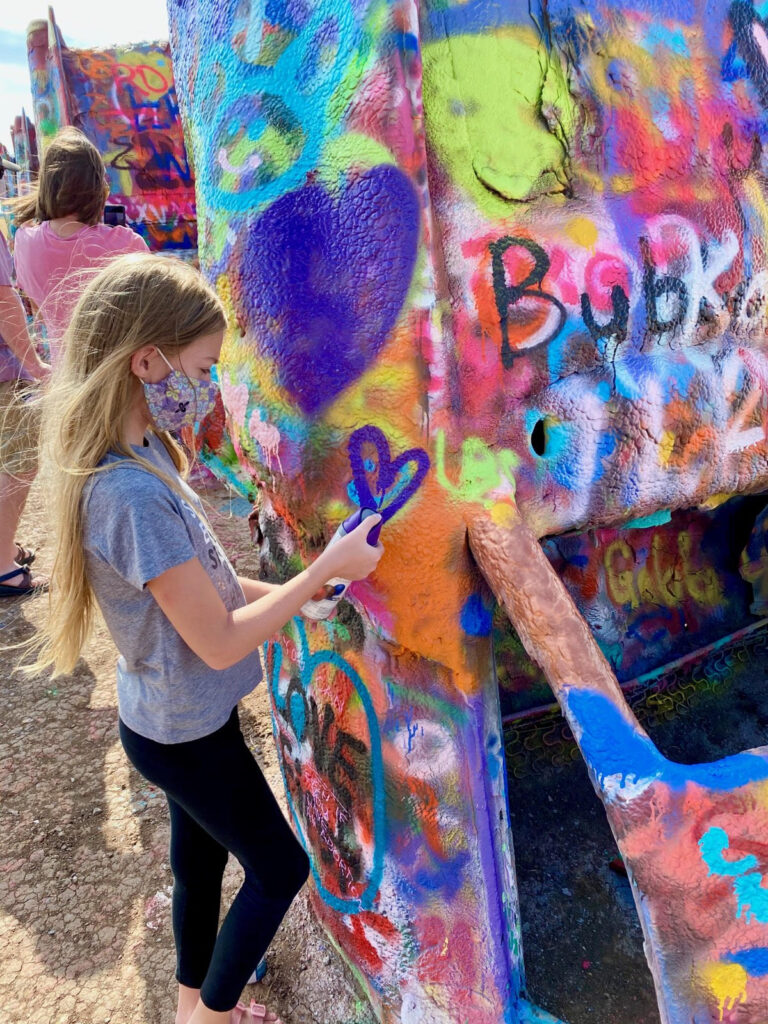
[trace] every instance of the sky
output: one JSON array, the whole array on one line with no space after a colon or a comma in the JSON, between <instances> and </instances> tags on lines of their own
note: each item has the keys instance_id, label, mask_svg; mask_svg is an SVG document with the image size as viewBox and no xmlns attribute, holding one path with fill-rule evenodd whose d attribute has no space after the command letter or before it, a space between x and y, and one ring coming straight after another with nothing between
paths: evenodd
<instances>
[{"instance_id":1,"label":"sky","mask_svg":"<svg viewBox=\"0 0 768 1024\"><path fill-rule=\"evenodd\" d=\"M133 0L115 7L112 3L89 0L57 0L53 4L55 18L66 44L74 48L107 46L168 38L166 0ZM26 46L26 28L31 20L47 18L48 4L37 0L4 0L0 5L0 141L11 149L10 126L23 107L34 122Z\"/></svg>"}]
</instances>

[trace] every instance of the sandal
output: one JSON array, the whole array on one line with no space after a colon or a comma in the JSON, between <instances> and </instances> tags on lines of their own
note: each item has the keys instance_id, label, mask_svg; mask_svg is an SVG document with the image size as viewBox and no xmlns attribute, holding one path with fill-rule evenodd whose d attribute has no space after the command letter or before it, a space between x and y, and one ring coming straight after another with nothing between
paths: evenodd
<instances>
[{"instance_id":1,"label":"sandal","mask_svg":"<svg viewBox=\"0 0 768 1024\"><path fill-rule=\"evenodd\" d=\"M14 542L16 545L16 552L14 560L19 566L30 566L36 557L36 552L31 549L27 549L18 542Z\"/></svg>"},{"instance_id":2,"label":"sandal","mask_svg":"<svg viewBox=\"0 0 768 1024\"><path fill-rule=\"evenodd\" d=\"M273 1011L269 1011L265 1005L251 1001L249 1007L239 1001L235 1008L231 1011L230 1018L231 1024L251 1024L251 1022L261 1022L261 1024L283 1024L281 1018L273 1014ZM271 1014L269 1020L267 1014Z\"/></svg>"},{"instance_id":3,"label":"sandal","mask_svg":"<svg viewBox=\"0 0 768 1024\"><path fill-rule=\"evenodd\" d=\"M266 976L267 968L266 957L263 957L259 962L249 978L247 984L255 984L261 981Z\"/></svg>"},{"instance_id":4,"label":"sandal","mask_svg":"<svg viewBox=\"0 0 768 1024\"><path fill-rule=\"evenodd\" d=\"M249 1008L252 1020L255 1021L267 1022L267 1014L270 1013L270 1019L267 1024L283 1024L281 1018L270 1011L263 1004L259 1004L252 1000Z\"/></svg>"},{"instance_id":5,"label":"sandal","mask_svg":"<svg viewBox=\"0 0 768 1024\"><path fill-rule=\"evenodd\" d=\"M48 580L41 577L33 578L29 567L25 565L0 576L0 597L13 597L33 594L44 591L48 586ZM23 582L18 585L9 585L4 582L20 575L24 577Z\"/></svg>"}]
</instances>

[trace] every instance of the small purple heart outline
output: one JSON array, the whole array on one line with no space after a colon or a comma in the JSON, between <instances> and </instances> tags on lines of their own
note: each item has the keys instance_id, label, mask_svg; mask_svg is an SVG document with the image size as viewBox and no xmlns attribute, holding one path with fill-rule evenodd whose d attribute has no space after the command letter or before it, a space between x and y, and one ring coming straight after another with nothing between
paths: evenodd
<instances>
[{"instance_id":1,"label":"small purple heart outline","mask_svg":"<svg viewBox=\"0 0 768 1024\"><path fill-rule=\"evenodd\" d=\"M426 450L413 447L391 460L389 444L385 434L378 427L368 425L355 431L349 438L348 447L349 458L360 507L376 509L382 515L382 522L389 520L416 492L421 485L430 467L430 460ZM362 451L365 444L372 444L378 455L377 493L383 497L395 481L399 471L410 462L416 463L416 471L390 504L380 508L379 501L371 494Z\"/></svg>"}]
</instances>

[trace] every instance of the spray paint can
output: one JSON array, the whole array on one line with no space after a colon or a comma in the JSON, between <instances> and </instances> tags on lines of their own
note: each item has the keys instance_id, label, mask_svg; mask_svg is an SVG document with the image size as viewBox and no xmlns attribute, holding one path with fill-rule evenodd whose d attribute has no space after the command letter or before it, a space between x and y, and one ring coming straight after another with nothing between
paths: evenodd
<instances>
[{"instance_id":1,"label":"spray paint can","mask_svg":"<svg viewBox=\"0 0 768 1024\"><path fill-rule=\"evenodd\" d=\"M351 581L340 578L333 578L327 582L324 588L324 596L319 599L309 599L300 609L302 615L308 619L317 620L326 619L334 612L347 589ZM337 529L327 547L329 547L351 532L363 521L372 515L378 514L375 509L363 508L357 510L342 522ZM370 530L367 538L369 545L376 547L382 523L381 522Z\"/></svg>"}]
</instances>

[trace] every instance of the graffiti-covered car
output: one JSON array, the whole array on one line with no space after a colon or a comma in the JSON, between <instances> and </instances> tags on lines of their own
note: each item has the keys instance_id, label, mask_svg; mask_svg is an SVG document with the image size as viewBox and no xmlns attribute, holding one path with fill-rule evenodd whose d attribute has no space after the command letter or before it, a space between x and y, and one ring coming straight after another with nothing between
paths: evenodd
<instances>
[{"instance_id":1,"label":"graffiti-covered car","mask_svg":"<svg viewBox=\"0 0 768 1024\"><path fill-rule=\"evenodd\" d=\"M257 504L255 528L266 568L280 577L300 567L357 505L382 512L386 553L373 579L352 586L332 618L316 623L297 618L265 654L276 736L294 826L311 855L316 913L358 974L382 1020L484 1024L547 1018L526 1001L499 710L499 677L513 678L524 657L494 616L484 574L568 713L621 846L635 890L664 1022L765 1021L768 931L762 891L764 755L685 771L660 756L625 705L612 669L629 676L755 620L735 547L696 539L727 536L728 497L762 492L766 485L766 215L764 142L768 131L768 37L759 7L748 3L460 2L424 0L252 4L170 0L174 66L196 170L201 264L225 301L231 319L220 376L227 421L208 424L204 457ZM606 623L599 648L568 601L553 564L589 618ZM506 692L530 693L533 677L519 673ZM549 537L548 562L531 539Z\"/></svg>"}]
</instances>

